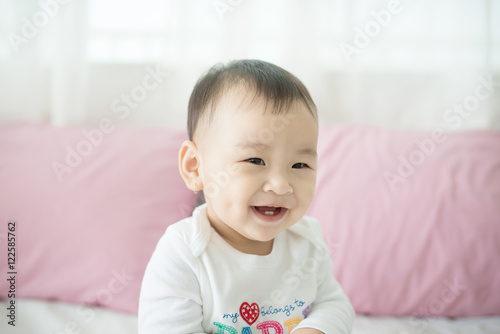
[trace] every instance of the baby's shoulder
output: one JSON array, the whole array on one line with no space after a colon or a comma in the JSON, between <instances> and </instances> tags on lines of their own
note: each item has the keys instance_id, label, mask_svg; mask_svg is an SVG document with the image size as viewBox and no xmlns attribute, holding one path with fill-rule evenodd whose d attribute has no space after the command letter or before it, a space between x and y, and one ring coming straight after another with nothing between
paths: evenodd
<instances>
[{"instance_id":1,"label":"baby's shoulder","mask_svg":"<svg viewBox=\"0 0 500 334\"><path fill-rule=\"evenodd\" d=\"M159 242L158 246L161 247L177 248L179 250L183 249L190 252L194 257L198 257L205 249L210 239L210 232L209 225L204 221L195 215L194 216L188 217L168 226L167 230Z\"/></svg>"}]
</instances>

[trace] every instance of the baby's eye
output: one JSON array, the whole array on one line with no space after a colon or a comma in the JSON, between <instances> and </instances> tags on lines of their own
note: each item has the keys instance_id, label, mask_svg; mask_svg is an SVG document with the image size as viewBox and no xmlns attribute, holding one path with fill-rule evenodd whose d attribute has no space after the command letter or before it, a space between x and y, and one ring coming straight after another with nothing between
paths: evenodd
<instances>
[{"instance_id":1,"label":"baby's eye","mask_svg":"<svg viewBox=\"0 0 500 334\"><path fill-rule=\"evenodd\" d=\"M300 169L310 167L305 163L296 163L291 167L293 168Z\"/></svg>"},{"instance_id":2,"label":"baby's eye","mask_svg":"<svg viewBox=\"0 0 500 334\"><path fill-rule=\"evenodd\" d=\"M256 165L264 165L264 161L262 159L258 158L250 158L246 160L244 161L246 161Z\"/></svg>"}]
</instances>

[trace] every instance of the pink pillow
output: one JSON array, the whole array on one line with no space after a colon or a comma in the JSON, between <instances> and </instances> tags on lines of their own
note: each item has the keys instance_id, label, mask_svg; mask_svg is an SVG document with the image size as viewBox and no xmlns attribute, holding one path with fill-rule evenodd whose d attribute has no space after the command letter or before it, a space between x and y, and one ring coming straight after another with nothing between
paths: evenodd
<instances>
[{"instance_id":1,"label":"pink pillow","mask_svg":"<svg viewBox=\"0 0 500 334\"><path fill-rule=\"evenodd\" d=\"M496 264L500 246L500 135L486 132L448 135L387 130L364 126L321 127L319 147L319 169L316 196L308 213L320 219L334 261L335 273L359 313L378 315L449 316L465 316L499 314L500 300L493 297L500 288L500 276ZM190 214L195 200L193 194L186 189L177 171L177 154L181 141L187 138L186 132L161 129L110 129L109 124L101 124L102 138L98 131L27 124L1 124L0 129L0 219L5 223L0 239L5 240L8 220L16 220L17 273L17 297L42 298L89 304L135 313L144 269L158 240L168 225ZM1 297L6 298L8 289L6 280L0 282ZM0 258L0 271L7 273L6 256ZM59 169L59 179L54 169L54 161Z\"/></svg>"},{"instance_id":2,"label":"pink pillow","mask_svg":"<svg viewBox=\"0 0 500 334\"><path fill-rule=\"evenodd\" d=\"M321 127L319 142L319 166L316 195L308 213L320 220L334 263L334 273L344 288L358 313L377 315L444 316L455 317L500 314L500 269L499 265L500 243L500 134L491 132L474 132L443 135L438 129L431 133L389 130L360 125L341 127Z\"/></svg>"},{"instance_id":3,"label":"pink pillow","mask_svg":"<svg viewBox=\"0 0 500 334\"><path fill-rule=\"evenodd\" d=\"M102 122L98 130L30 124L0 124L0 217L2 238L5 242L8 220L16 220L16 244L17 298L41 298L96 305L136 314L143 272L156 244L168 225L191 214L195 196L187 190L178 172L177 155L181 142L187 138L186 131L168 131L160 129L113 128L113 124ZM0 271L6 275L7 257L5 248L0 259ZM7 282L5 278L0 281L1 298L7 298ZM59 178L53 167L59 169Z\"/></svg>"}]
</instances>

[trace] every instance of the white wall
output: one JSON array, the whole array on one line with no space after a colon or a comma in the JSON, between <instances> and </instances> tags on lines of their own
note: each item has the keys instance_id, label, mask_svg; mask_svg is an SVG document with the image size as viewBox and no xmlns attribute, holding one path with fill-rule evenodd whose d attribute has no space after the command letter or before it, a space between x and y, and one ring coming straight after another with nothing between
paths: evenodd
<instances>
[{"instance_id":1,"label":"white wall","mask_svg":"<svg viewBox=\"0 0 500 334\"><path fill-rule=\"evenodd\" d=\"M193 1L152 0L127 4L116 0L81 0L44 9L38 2L19 0L0 3L0 120L46 121L54 124L94 126L104 117L116 117L116 124L131 125L185 127L188 100L192 87L200 75L215 63L238 58L258 58L276 63L295 74L306 84L318 105L321 123L360 122L399 128L431 129L439 126L451 131L464 131L474 129L500 129L500 95L498 85L487 91L480 87L485 79L500 83L500 19L500 1L489 0L433 1L358 0L266 1ZM168 74L122 119L125 104L119 102L124 94L140 94L149 70L158 68ZM27 22L34 25L45 14L47 22L38 22L37 32L27 39ZM454 112L453 107L471 103L470 111ZM16 45L12 41L14 35L27 41ZM355 47L357 51L349 55L345 45ZM215 2L227 7L213 7Z\"/></svg>"}]
</instances>

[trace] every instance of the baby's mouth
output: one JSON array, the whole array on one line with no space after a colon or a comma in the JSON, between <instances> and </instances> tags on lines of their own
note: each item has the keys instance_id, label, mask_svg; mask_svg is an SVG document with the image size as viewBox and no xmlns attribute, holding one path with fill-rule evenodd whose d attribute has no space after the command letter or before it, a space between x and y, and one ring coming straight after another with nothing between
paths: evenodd
<instances>
[{"instance_id":1,"label":"baby's mouth","mask_svg":"<svg viewBox=\"0 0 500 334\"><path fill-rule=\"evenodd\" d=\"M288 209L284 207L262 206L252 206L252 209L257 216L262 220L271 222L274 221L281 219Z\"/></svg>"},{"instance_id":2,"label":"baby's mouth","mask_svg":"<svg viewBox=\"0 0 500 334\"><path fill-rule=\"evenodd\" d=\"M259 212L269 216L276 215L280 213L282 208L280 207L262 206L256 206L255 209Z\"/></svg>"}]
</instances>

